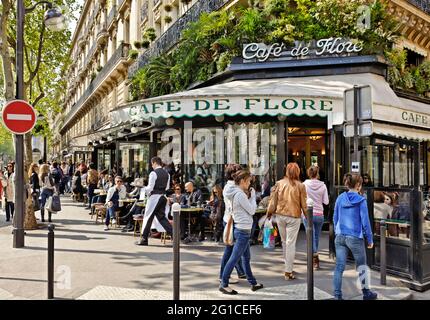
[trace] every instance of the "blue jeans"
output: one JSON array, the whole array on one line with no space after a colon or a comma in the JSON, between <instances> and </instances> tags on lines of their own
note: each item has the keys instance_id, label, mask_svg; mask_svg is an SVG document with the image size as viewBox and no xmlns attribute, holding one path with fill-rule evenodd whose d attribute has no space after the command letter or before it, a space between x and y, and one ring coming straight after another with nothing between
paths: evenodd
<instances>
[{"instance_id":1,"label":"blue jeans","mask_svg":"<svg viewBox=\"0 0 430 320\"><path fill-rule=\"evenodd\" d=\"M46 202L49 197L53 195L54 191L49 189L43 189L41 193L40 209L41 215L42 220L44 220L44 210ZM52 212L48 211L48 219L51 220L51 213Z\"/></svg>"},{"instance_id":2,"label":"blue jeans","mask_svg":"<svg viewBox=\"0 0 430 320\"><path fill-rule=\"evenodd\" d=\"M369 281L368 277L370 276L366 262L366 256L364 240L353 236L337 235L335 239L336 259L336 263L333 282L334 288L334 296L337 298L342 298L342 276L345 269L348 252L348 249L351 250L356 263L356 269L359 273L359 278L362 288L368 289Z\"/></svg>"},{"instance_id":3,"label":"blue jeans","mask_svg":"<svg viewBox=\"0 0 430 320\"><path fill-rule=\"evenodd\" d=\"M313 253L316 254L318 253L319 245L319 240L322 228L324 221L324 216L313 216ZM304 216L302 219L305 227L307 230L307 220Z\"/></svg>"},{"instance_id":4,"label":"blue jeans","mask_svg":"<svg viewBox=\"0 0 430 320\"><path fill-rule=\"evenodd\" d=\"M108 207L107 210L106 218L105 223L106 226L109 226L110 222L110 219L115 219L115 211L119 209L118 208L116 205L111 206L113 207Z\"/></svg>"},{"instance_id":5,"label":"blue jeans","mask_svg":"<svg viewBox=\"0 0 430 320\"><path fill-rule=\"evenodd\" d=\"M250 233L239 229L235 229L234 232L235 244L234 242L232 253L223 271L222 278L221 286L226 288L229 284L229 279L234 268L242 257L244 270L247 277L248 282L252 285L256 285L257 282L252 273L250 262L250 244L249 246Z\"/></svg>"},{"instance_id":6,"label":"blue jeans","mask_svg":"<svg viewBox=\"0 0 430 320\"><path fill-rule=\"evenodd\" d=\"M225 266L230 258L233 251L233 246L226 246L224 252L221 262L221 265L219 278L221 279ZM242 257L241 257L235 267L236 270L238 274L238 276L244 275L245 273L243 266L243 261ZM224 220L223 223L225 229L226 224Z\"/></svg>"},{"instance_id":7,"label":"blue jeans","mask_svg":"<svg viewBox=\"0 0 430 320\"><path fill-rule=\"evenodd\" d=\"M95 184L89 184L88 189L88 206L91 207L92 202L94 195L94 191L97 187L97 185Z\"/></svg>"}]
</instances>

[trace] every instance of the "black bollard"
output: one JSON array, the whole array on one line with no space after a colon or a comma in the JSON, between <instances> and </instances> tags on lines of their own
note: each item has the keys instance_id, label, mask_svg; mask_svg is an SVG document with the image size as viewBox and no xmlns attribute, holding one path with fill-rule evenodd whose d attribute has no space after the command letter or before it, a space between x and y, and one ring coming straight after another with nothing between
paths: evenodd
<instances>
[{"instance_id":1,"label":"black bollard","mask_svg":"<svg viewBox=\"0 0 430 320\"><path fill-rule=\"evenodd\" d=\"M386 229L387 231L386 226L385 220L381 220L380 223L380 281L381 285L386 285Z\"/></svg>"},{"instance_id":2,"label":"black bollard","mask_svg":"<svg viewBox=\"0 0 430 320\"><path fill-rule=\"evenodd\" d=\"M308 300L314 300L314 286L313 263L313 203L312 199L307 199L307 214L306 218L307 222L306 237L307 235L307 296Z\"/></svg>"},{"instance_id":3,"label":"black bollard","mask_svg":"<svg viewBox=\"0 0 430 320\"><path fill-rule=\"evenodd\" d=\"M180 300L180 210L181 208L179 204L176 203L172 205L173 217L173 300Z\"/></svg>"},{"instance_id":4,"label":"black bollard","mask_svg":"<svg viewBox=\"0 0 430 320\"><path fill-rule=\"evenodd\" d=\"M48 280L48 299L53 299L54 297L54 230L55 226L53 224L49 224L48 227Z\"/></svg>"}]
</instances>

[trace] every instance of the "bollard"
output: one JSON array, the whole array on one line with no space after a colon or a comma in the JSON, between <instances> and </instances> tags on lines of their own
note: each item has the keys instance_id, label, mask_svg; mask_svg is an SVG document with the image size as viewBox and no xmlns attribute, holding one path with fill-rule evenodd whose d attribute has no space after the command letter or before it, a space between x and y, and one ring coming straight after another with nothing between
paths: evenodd
<instances>
[{"instance_id":1,"label":"bollard","mask_svg":"<svg viewBox=\"0 0 430 320\"><path fill-rule=\"evenodd\" d=\"M380 223L380 281L381 285L386 285L386 224L384 220L381 220Z\"/></svg>"},{"instance_id":2,"label":"bollard","mask_svg":"<svg viewBox=\"0 0 430 320\"><path fill-rule=\"evenodd\" d=\"M172 204L173 220L173 300L179 300L180 298L180 241L180 211L181 207L179 203Z\"/></svg>"},{"instance_id":3,"label":"bollard","mask_svg":"<svg viewBox=\"0 0 430 320\"><path fill-rule=\"evenodd\" d=\"M313 200L308 197L307 204L307 217L306 215L307 223L306 233L307 239L307 296L308 300L314 300L314 286L313 263Z\"/></svg>"},{"instance_id":4,"label":"bollard","mask_svg":"<svg viewBox=\"0 0 430 320\"><path fill-rule=\"evenodd\" d=\"M54 297L54 230L55 226L53 224L49 224L48 227L48 280L48 299L53 299Z\"/></svg>"}]
</instances>

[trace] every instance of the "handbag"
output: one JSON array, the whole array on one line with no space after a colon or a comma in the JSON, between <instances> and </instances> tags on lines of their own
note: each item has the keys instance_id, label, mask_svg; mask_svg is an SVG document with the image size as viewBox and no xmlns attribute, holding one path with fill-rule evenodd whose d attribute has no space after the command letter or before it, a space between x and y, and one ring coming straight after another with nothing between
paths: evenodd
<instances>
[{"instance_id":1,"label":"handbag","mask_svg":"<svg viewBox=\"0 0 430 320\"><path fill-rule=\"evenodd\" d=\"M40 205L39 196L40 196L39 192L34 192L32 195L33 208L35 212L36 211L40 210Z\"/></svg>"},{"instance_id":2,"label":"handbag","mask_svg":"<svg viewBox=\"0 0 430 320\"><path fill-rule=\"evenodd\" d=\"M266 213L270 215L274 214L276 211L277 206L278 202L278 183L276 183L274 189L271 194L269 200L269 202Z\"/></svg>"},{"instance_id":3,"label":"handbag","mask_svg":"<svg viewBox=\"0 0 430 320\"><path fill-rule=\"evenodd\" d=\"M224 229L223 236L223 241L225 245L231 246L234 244L233 233L233 218L231 215Z\"/></svg>"},{"instance_id":4,"label":"handbag","mask_svg":"<svg viewBox=\"0 0 430 320\"><path fill-rule=\"evenodd\" d=\"M266 249L274 249L275 247L275 230L272 223L271 219L266 219L264 226L263 233L263 247Z\"/></svg>"},{"instance_id":5,"label":"handbag","mask_svg":"<svg viewBox=\"0 0 430 320\"><path fill-rule=\"evenodd\" d=\"M52 199L51 204L50 211L54 212L58 212L61 211L61 203L60 198L58 194L54 193L55 194L51 197Z\"/></svg>"},{"instance_id":6,"label":"handbag","mask_svg":"<svg viewBox=\"0 0 430 320\"><path fill-rule=\"evenodd\" d=\"M52 201L52 196L49 196L47 200L46 201L44 208L48 211L51 211Z\"/></svg>"}]
</instances>

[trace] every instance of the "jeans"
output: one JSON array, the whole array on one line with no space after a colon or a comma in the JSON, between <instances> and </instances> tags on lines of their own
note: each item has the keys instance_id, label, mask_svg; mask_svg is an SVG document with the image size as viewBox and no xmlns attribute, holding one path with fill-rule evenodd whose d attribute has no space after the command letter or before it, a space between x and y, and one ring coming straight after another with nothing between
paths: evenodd
<instances>
[{"instance_id":1,"label":"jeans","mask_svg":"<svg viewBox=\"0 0 430 320\"><path fill-rule=\"evenodd\" d=\"M5 210L6 212L6 221L10 221L11 216L13 219L14 211L14 202L10 202L6 200Z\"/></svg>"},{"instance_id":2,"label":"jeans","mask_svg":"<svg viewBox=\"0 0 430 320\"><path fill-rule=\"evenodd\" d=\"M324 221L324 216L313 216L313 253L316 254L318 253L319 245L319 240L322 228ZM303 219L303 223L306 229L307 229L307 220L304 216Z\"/></svg>"},{"instance_id":3,"label":"jeans","mask_svg":"<svg viewBox=\"0 0 430 320\"><path fill-rule=\"evenodd\" d=\"M94 198L94 191L97 187L97 185L95 184L89 184L88 189L88 206L91 207L93 196Z\"/></svg>"},{"instance_id":4,"label":"jeans","mask_svg":"<svg viewBox=\"0 0 430 320\"><path fill-rule=\"evenodd\" d=\"M112 207L108 207L107 210L106 218L105 223L106 226L109 226L110 222L111 219L115 219L115 211L119 210L118 209L118 207L114 205Z\"/></svg>"},{"instance_id":5,"label":"jeans","mask_svg":"<svg viewBox=\"0 0 430 320\"><path fill-rule=\"evenodd\" d=\"M277 223L282 242L284 261L285 259L285 272L292 272L295 257L296 249L296 243L297 237L300 227L301 219L288 216L280 215L276 215Z\"/></svg>"},{"instance_id":6,"label":"jeans","mask_svg":"<svg viewBox=\"0 0 430 320\"><path fill-rule=\"evenodd\" d=\"M353 236L337 235L335 239L336 263L333 282L334 288L334 294L335 298L342 298L342 276L345 269L348 252L348 249L351 250L356 263L356 269L359 273L359 278L362 288L369 289L369 280L370 274L367 267L366 262L366 256L364 240Z\"/></svg>"},{"instance_id":7,"label":"jeans","mask_svg":"<svg viewBox=\"0 0 430 320\"><path fill-rule=\"evenodd\" d=\"M226 264L222 274L222 279L221 286L225 288L229 286L229 279L234 268L242 257L243 263L244 270L248 281L251 285L255 285L258 283L253 275L250 264L250 247L249 243L250 237L250 232L245 231L238 229L234 229L234 235L235 241L231 255L227 263Z\"/></svg>"},{"instance_id":8,"label":"jeans","mask_svg":"<svg viewBox=\"0 0 430 320\"><path fill-rule=\"evenodd\" d=\"M50 189L42 189L41 196L40 206L41 218L43 222L44 220L44 211L46 202L49 197L53 195L54 191ZM51 211L48 211L48 220L51 221Z\"/></svg>"},{"instance_id":9,"label":"jeans","mask_svg":"<svg viewBox=\"0 0 430 320\"><path fill-rule=\"evenodd\" d=\"M233 250L233 246L230 246L226 245L223 256L221 261L221 265L219 278L221 279L225 266L230 258ZM245 273L243 265L243 260L241 256L240 258L237 264L236 264L235 268L237 272L238 276L244 275ZM223 220L224 229L226 225L226 224L225 220L224 222Z\"/></svg>"}]
</instances>

